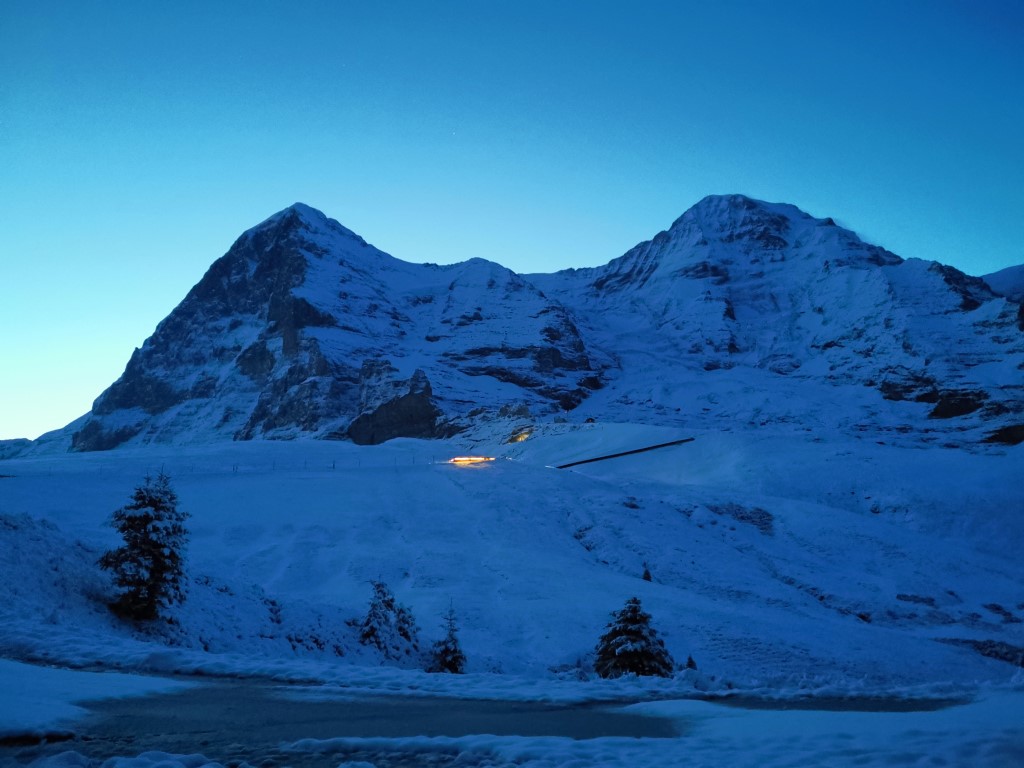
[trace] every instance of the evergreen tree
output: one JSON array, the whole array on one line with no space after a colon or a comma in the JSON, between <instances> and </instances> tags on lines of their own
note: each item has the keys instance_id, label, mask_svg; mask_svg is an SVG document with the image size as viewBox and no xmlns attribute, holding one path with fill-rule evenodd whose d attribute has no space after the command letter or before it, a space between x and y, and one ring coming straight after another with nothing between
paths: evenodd
<instances>
[{"instance_id":1,"label":"evergreen tree","mask_svg":"<svg viewBox=\"0 0 1024 768\"><path fill-rule=\"evenodd\" d=\"M431 653L431 660L427 671L434 673L443 673L464 674L466 659L458 640L456 620L453 608L449 609L444 619L445 637L434 644Z\"/></svg>"},{"instance_id":2,"label":"evergreen tree","mask_svg":"<svg viewBox=\"0 0 1024 768\"><path fill-rule=\"evenodd\" d=\"M122 536L124 545L103 555L99 561L100 568L112 571L116 585L123 590L111 608L117 614L130 619L149 620L157 618L160 610L185 600L184 571L184 556L188 534L184 524L190 515L178 509L178 497L170 485L168 476L161 471L155 480L147 476L143 484L135 488L130 503L114 512L109 522Z\"/></svg>"},{"instance_id":3,"label":"evergreen tree","mask_svg":"<svg viewBox=\"0 0 1024 768\"><path fill-rule=\"evenodd\" d=\"M399 603L388 586L383 581L371 581L374 593L366 616L360 625L360 643L377 648L386 658L397 659L419 652L418 629L411 611L405 606Z\"/></svg>"},{"instance_id":4,"label":"evergreen tree","mask_svg":"<svg viewBox=\"0 0 1024 768\"><path fill-rule=\"evenodd\" d=\"M607 631L600 637L596 650L595 669L602 678L612 678L631 673L636 675L668 677L672 674L674 663L663 642L650 624L651 615L643 611L639 598L633 597L627 601L623 609L612 614L612 621L607 627Z\"/></svg>"}]
</instances>

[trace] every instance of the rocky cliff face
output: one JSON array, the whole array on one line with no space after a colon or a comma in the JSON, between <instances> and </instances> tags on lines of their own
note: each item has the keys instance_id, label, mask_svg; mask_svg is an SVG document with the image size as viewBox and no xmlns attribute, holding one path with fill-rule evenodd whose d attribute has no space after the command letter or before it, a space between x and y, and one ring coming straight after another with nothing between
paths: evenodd
<instances>
[{"instance_id":1,"label":"rocky cliff face","mask_svg":"<svg viewBox=\"0 0 1024 768\"><path fill-rule=\"evenodd\" d=\"M130 440L159 441L347 436L358 442L377 442L399 436L436 437L458 430L458 420L477 407L498 407L488 385L464 385L478 378L503 384L501 400L522 400L538 411L575 407L600 380L600 361L592 359L567 310L508 270L480 259L451 267L407 264L384 254L323 214L297 203L244 234L132 356L122 377L96 400L89 418L72 436L73 450L106 450Z\"/></svg>"},{"instance_id":2,"label":"rocky cliff face","mask_svg":"<svg viewBox=\"0 0 1024 768\"><path fill-rule=\"evenodd\" d=\"M482 258L450 266L411 264L394 259L313 209L297 203L242 235L130 359L123 376L97 399L89 416L69 429L72 450L102 450L133 442L313 437L375 443L395 437L443 437L512 405L543 419L574 411L583 417L680 423L719 429L732 423L809 425L960 444L1020 434L1024 418L1024 311L1012 295L999 295L984 281L940 264L900 258L826 219L816 219L796 208L733 195L708 197L682 215L670 228L601 268L523 277Z\"/></svg>"}]
</instances>

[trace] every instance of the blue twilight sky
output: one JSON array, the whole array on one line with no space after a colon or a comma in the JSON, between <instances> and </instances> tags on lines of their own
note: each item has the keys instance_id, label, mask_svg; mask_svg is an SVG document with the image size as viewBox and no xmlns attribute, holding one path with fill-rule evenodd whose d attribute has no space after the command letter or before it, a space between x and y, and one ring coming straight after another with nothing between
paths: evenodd
<instances>
[{"instance_id":1,"label":"blue twilight sky","mask_svg":"<svg viewBox=\"0 0 1024 768\"><path fill-rule=\"evenodd\" d=\"M121 372L130 355L242 231L296 200L315 206L400 259L446 263L479 255L524 273L602 264L660 231L705 194L734 192L798 205L816 216L828 216L903 256L936 259L977 275L1024 262L1024 3L1013 0L755 1L530 1L195 2L3 0L0 14L0 438L33 437L77 418Z\"/></svg>"}]
</instances>

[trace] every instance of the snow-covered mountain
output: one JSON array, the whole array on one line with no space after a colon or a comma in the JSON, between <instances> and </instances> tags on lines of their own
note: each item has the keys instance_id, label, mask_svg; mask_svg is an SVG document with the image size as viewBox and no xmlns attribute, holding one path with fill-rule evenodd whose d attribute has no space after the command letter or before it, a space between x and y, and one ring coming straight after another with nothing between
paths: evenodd
<instances>
[{"instance_id":1,"label":"snow-covered mountain","mask_svg":"<svg viewBox=\"0 0 1024 768\"><path fill-rule=\"evenodd\" d=\"M826 219L814 218L792 206L732 195L707 197L685 213L670 228L602 267L523 277L481 258L450 266L411 264L392 258L318 211L297 203L243 234L131 358L123 376L97 399L90 414L43 442L85 452L133 444L308 436L376 443L395 437L444 437L498 413L525 412L542 421L565 415L711 428L724 423L781 423L939 443L1020 442L1024 431L1024 310L1015 293L998 294L984 281L935 262L902 259Z\"/></svg>"},{"instance_id":2,"label":"snow-covered mountain","mask_svg":"<svg viewBox=\"0 0 1024 768\"><path fill-rule=\"evenodd\" d=\"M816 219L790 205L764 203L737 195L706 198L684 214L669 229L601 268L529 276L534 283L573 308L587 344L607 350L618 359L599 407L619 419L639 406L672 421L678 411L686 422L711 427L728 418L752 425L779 422L910 437L928 442L1020 439L1024 392L1024 310L1018 302L995 295L985 282L939 263L902 259L826 219Z\"/></svg>"},{"instance_id":3,"label":"snow-covered mountain","mask_svg":"<svg viewBox=\"0 0 1024 768\"><path fill-rule=\"evenodd\" d=\"M297 203L242 235L132 357L123 376L98 398L87 420L72 435L73 450L101 450L129 442L173 442L182 440L280 438L308 435L375 443L394 437L439 437L458 429L458 421L478 408L522 401L541 409L575 407L600 380L600 362L592 358L565 308L504 267L479 259L451 266L411 264L394 259L315 210Z\"/></svg>"},{"instance_id":4,"label":"snow-covered mountain","mask_svg":"<svg viewBox=\"0 0 1024 768\"><path fill-rule=\"evenodd\" d=\"M122 375L75 424L38 440L0 443L0 640L0 658L66 666L328 682L350 691L444 693L462 697L579 700L711 696L938 697L937 705L1009 687L1019 701L1024 650L1024 495L1024 372L1024 316L1007 289L938 264L903 259L795 208L734 196L706 198L659 235L603 267L523 277L482 259L440 268L397 261L312 209L296 204L244 234L135 353ZM150 625L122 621L107 609L117 590L97 562L119 539L106 523L140 480L158 470L170 475L188 521L187 600ZM392 659L363 644L358 628L373 581L385 581L418 618L423 648L439 635L439 619L455 609L469 675L426 674L422 654ZM675 671L671 680L594 679L594 646L610 614L632 596L641 598L677 663L692 656L700 668ZM1019 764L1020 728L983 731L966 718L953 742L964 764ZM599 759L572 758L580 764L676 764L717 715L686 720L686 736L664 742L664 759L639 761L618 742ZM497 458L471 467L446 461L465 452ZM791 763L794 741L778 734L773 748ZM710 764L738 764L709 741ZM905 737L887 735L900 750L891 762L906 762ZM5 696L20 708L31 682ZM847 756L850 738L844 722L838 749Z\"/></svg>"}]
</instances>

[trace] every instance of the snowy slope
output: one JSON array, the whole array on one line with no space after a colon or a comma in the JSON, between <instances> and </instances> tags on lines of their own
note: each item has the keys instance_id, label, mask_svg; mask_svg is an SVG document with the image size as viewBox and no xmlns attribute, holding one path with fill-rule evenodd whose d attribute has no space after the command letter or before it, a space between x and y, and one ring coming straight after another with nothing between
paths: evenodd
<instances>
[{"instance_id":1,"label":"snowy slope","mask_svg":"<svg viewBox=\"0 0 1024 768\"><path fill-rule=\"evenodd\" d=\"M1018 302L1024 301L1024 265L1018 265L1009 267L994 273L987 274L983 278L995 293Z\"/></svg>"},{"instance_id":2,"label":"snowy slope","mask_svg":"<svg viewBox=\"0 0 1024 768\"><path fill-rule=\"evenodd\" d=\"M994 649L1024 649L1024 574L1016 554L1024 537L1020 450L979 454L882 446L841 438L821 442L780 430L698 433L691 444L558 471L548 465L671 440L682 433L637 425L551 425L522 443L505 444L513 424L502 420L455 441L394 441L378 448L319 442L258 442L163 450L153 447L5 462L0 550L4 572L24 576L0 581L0 655L57 662L151 669L270 672L305 678L349 679L355 669L383 661L359 643L347 621L365 613L371 579L384 579L414 611L426 640L438 638L443 611L455 606L471 671L546 677L588 675L592 649L610 613L632 595L641 596L678 661L694 655L709 686L794 685L796 681L887 690L894 685L1009 678L1015 665L989 657ZM104 607L112 589L94 562L116 539L104 522L143 474L161 466L169 473L191 518L190 597L170 625L136 629L118 622ZM459 468L442 462L447 452L481 451L503 458L480 468ZM646 564L654 580L640 578Z\"/></svg>"}]
</instances>

